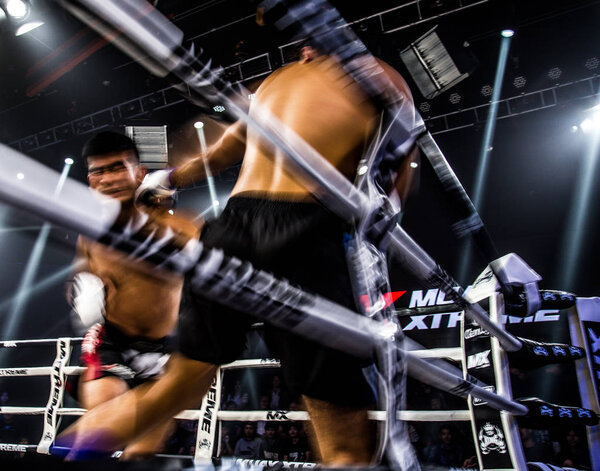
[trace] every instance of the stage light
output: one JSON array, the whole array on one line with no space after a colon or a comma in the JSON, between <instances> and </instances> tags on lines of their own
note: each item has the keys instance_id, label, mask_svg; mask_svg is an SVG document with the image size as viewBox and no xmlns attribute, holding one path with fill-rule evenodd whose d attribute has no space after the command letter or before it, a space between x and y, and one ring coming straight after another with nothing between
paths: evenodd
<instances>
[{"instance_id":1,"label":"stage light","mask_svg":"<svg viewBox=\"0 0 600 471\"><path fill-rule=\"evenodd\" d=\"M15 33L15 36L20 36L29 32L45 24L44 23L43 21L35 21L33 22L29 22L22 25L18 27Z\"/></svg>"},{"instance_id":2,"label":"stage light","mask_svg":"<svg viewBox=\"0 0 600 471\"><path fill-rule=\"evenodd\" d=\"M437 31L437 25L412 43L406 48L400 52L400 57L423 96L427 99L432 99L455 85L469 76L477 66L477 61L469 48L468 42L460 42L452 35Z\"/></svg>"},{"instance_id":3,"label":"stage light","mask_svg":"<svg viewBox=\"0 0 600 471\"><path fill-rule=\"evenodd\" d=\"M493 91L493 87L491 85L487 84L481 88L481 93L484 97L488 97L492 95Z\"/></svg>"},{"instance_id":4,"label":"stage light","mask_svg":"<svg viewBox=\"0 0 600 471\"><path fill-rule=\"evenodd\" d=\"M204 126L203 122L202 122L199 121L194 123L194 127L197 129L202 129Z\"/></svg>"},{"instance_id":5,"label":"stage light","mask_svg":"<svg viewBox=\"0 0 600 471\"><path fill-rule=\"evenodd\" d=\"M513 81L513 85L518 89L524 88L528 80L523 76L517 76Z\"/></svg>"},{"instance_id":6,"label":"stage light","mask_svg":"<svg viewBox=\"0 0 600 471\"><path fill-rule=\"evenodd\" d=\"M510 38L514 36L515 33L514 30L510 29L505 29L501 31L501 33L502 37L506 38Z\"/></svg>"},{"instance_id":7,"label":"stage light","mask_svg":"<svg viewBox=\"0 0 600 471\"><path fill-rule=\"evenodd\" d=\"M590 119L585 119L581 124L580 126L582 130L584 133L588 133L592 130L593 126L593 121Z\"/></svg>"},{"instance_id":8,"label":"stage light","mask_svg":"<svg viewBox=\"0 0 600 471\"><path fill-rule=\"evenodd\" d=\"M550 69L548 73L548 77L553 80L556 80L560 78L562 74L562 70L558 67L554 67Z\"/></svg>"},{"instance_id":9,"label":"stage light","mask_svg":"<svg viewBox=\"0 0 600 471\"><path fill-rule=\"evenodd\" d=\"M593 113L592 118L587 118L581 123L580 127L585 134L588 134L592 132L596 132L600 130L600 112L597 111Z\"/></svg>"},{"instance_id":10,"label":"stage light","mask_svg":"<svg viewBox=\"0 0 600 471\"><path fill-rule=\"evenodd\" d=\"M416 162L411 162L410 165L411 168L416 168L420 165Z\"/></svg>"},{"instance_id":11,"label":"stage light","mask_svg":"<svg viewBox=\"0 0 600 471\"><path fill-rule=\"evenodd\" d=\"M68 157L64 159L64 161L66 165L72 165L74 164L74 160L72 158Z\"/></svg>"},{"instance_id":12,"label":"stage light","mask_svg":"<svg viewBox=\"0 0 600 471\"><path fill-rule=\"evenodd\" d=\"M421 112L426 113L430 111L431 110L431 106L430 103L426 102L424 102L420 104L419 108Z\"/></svg>"},{"instance_id":13,"label":"stage light","mask_svg":"<svg viewBox=\"0 0 600 471\"><path fill-rule=\"evenodd\" d=\"M16 20L22 20L28 16L30 10L30 6L22 0L8 0L5 5L6 11L8 15L12 18Z\"/></svg>"},{"instance_id":14,"label":"stage light","mask_svg":"<svg viewBox=\"0 0 600 471\"><path fill-rule=\"evenodd\" d=\"M458 105L461 101L462 98L460 94L455 92L456 93L452 93L449 98L450 103L454 105Z\"/></svg>"},{"instance_id":15,"label":"stage light","mask_svg":"<svg viewBox=\"0 0 600 471\"><path fill-rule=\"evenodd\" d=\"M598 58L594 56L587 59L585 63L585 67L589 70L593 70L597 69L600 64L600 62Z\"/></svg>"}]
</instances>

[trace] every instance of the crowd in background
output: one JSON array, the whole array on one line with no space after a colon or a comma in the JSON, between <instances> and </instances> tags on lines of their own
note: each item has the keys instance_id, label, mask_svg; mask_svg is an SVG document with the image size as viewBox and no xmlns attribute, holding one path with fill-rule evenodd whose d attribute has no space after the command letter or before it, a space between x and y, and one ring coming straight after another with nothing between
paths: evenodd
<instances>
[{"instance_id":1,"label":"crowd in background","mask_svg":"<svg viewBox=\"0 0 600 471\"><path fill-rule=\"evenodd\" d=\"M220 423L220 456L232 456L244 458L303 462L308 461L318 461L318 450L312 450L309 443L310 427L309 422L269 421L262 420L255 422L233 421ZM227 410L301 411L305 410L299 397L290 394L277 370L269 369L252 370L231 370L224 375L220 409ZM407 427L410 439L422 463L426 463L451 468L477 468L475 448L470 423L456 421L451 423L441 422L409 422ZM585 470L591 468L585 426L537 430L520 427L520 436L527 461L538 461ZM411 410L465 410L467 405L464 400L409 379L407 391L407 407ZM37 443L41 434L40 416L27 416L0 414L0 443L21 444ZM193 456L197 431L197 420L178 420L174 432L165 445L165 453ZM17 396L9 398L9 393L0 391L0 406L16 405Z\"/></svg>"}]
</instances>

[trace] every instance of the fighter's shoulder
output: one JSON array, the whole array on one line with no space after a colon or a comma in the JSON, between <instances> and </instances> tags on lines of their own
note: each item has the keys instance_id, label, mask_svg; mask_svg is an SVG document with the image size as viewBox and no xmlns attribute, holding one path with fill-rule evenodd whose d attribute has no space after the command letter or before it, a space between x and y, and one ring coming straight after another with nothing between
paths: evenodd
<instances>
[{"instance_id":1,"label":"fighter's shoulder","mask_svg":"<svg viewBox=\"0 0 600 471\"><path fill-rule=\"evenodd\" d=\"M413 102L413 97L407 82L397 70L389 64L379 58L375 58L375 59L398 90L412 102Z\"/></svg>"},{"instance_id":2,"label":"fighter's shoulder","mask_svg":"<svg viewBox=\"0 0 600 471\"><path fill-rule=\"evenodd\" d=\"M266 87L272 82L276 80L281 76L291 71L293 71L297 64L297 62L293 62L282 66L277 69L271 73L264 79L259 88L259 90Z\"/></svg>"}]
</instances>

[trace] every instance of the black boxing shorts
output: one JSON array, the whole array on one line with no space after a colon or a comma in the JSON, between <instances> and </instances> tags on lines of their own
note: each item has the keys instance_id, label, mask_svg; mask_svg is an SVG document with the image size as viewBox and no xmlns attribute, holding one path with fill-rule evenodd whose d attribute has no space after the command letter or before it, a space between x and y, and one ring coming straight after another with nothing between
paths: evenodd
<instances>
[{"instance_id":1,"label":"black boxing shorts","mask_svg":"<svg viewBox=\"0 0 600 471\"><path fill-rule=\"evenodd\" d=\"M155 379L163 373L163 368L169 357L166 338L155 340L130 336L124 333L116 326L106 321L104 325L96 324L89 329L84 337L81 349L81 365L88 367L81 379L86 380L92 380L110 376L114 376L122 379L132 388L149 380Z\"/></svg>"},{"instance_id":2,"label":"black boxing shorts","mask_svg":"<svg viewBox=\"0 0 600 471\"><path fill-rule=\"evenodd\" d=\"M352 310L356 310L343 244L346 223L317 203L280 201L251 197L233 196L218 219L206 223L200 239L208 247L220 248L228 255L249 261L257 268L271 272L278 277L284 278L308 291L325 297ZM265 337L272 354L280 359L285 383L295 393L348 406L365 406L373 402L374 395L363 374L364 361L352 356L308 340L268 324L265 328ZM186 281L179 321L180 351L189 358L218 365L228 363L238 358L246 347L246 334L251 324L256 321L251 316L210 301L193 292Z\"/></svg>"}]
</instances>

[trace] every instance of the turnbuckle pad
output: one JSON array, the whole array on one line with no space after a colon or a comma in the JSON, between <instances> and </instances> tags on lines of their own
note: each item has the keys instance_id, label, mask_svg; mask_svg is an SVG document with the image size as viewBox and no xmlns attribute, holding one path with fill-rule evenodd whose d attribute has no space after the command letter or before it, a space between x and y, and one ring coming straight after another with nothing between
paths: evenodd
<instances>
[{"instance_id":1,"label":"turnbuckle pad","mask_svg":"<svg viewBox=\"0 0 600 471\"><path fill-rule=\"evenodd\" d=\"M598 424L599 418L597 414L592 410L581 407L564 406L552 404L544 401L538 398L524 398L520 399L515 399L515 401L526 406L530 410L526 415L518 417L519 423L533 429L539 428L541 429L554 426L569 425L579 425L594 426Z\"/></svg>"},{"instance_id":2,"label":"turnbuckle pad","mask_svg":"<svg viewBox=\"0 0 600 471\"><path fill-rule=\"evenodd\" d=\"M567 344L538 342L533 340L517 337L523 344L521 349L515 352L507 352L510 363L512 367L528 370L551 364L565 363L581 359L585 357L585 351L583 348Z\"/></svg>"}]
</instances>

